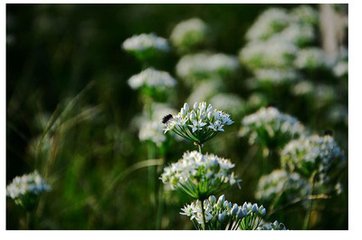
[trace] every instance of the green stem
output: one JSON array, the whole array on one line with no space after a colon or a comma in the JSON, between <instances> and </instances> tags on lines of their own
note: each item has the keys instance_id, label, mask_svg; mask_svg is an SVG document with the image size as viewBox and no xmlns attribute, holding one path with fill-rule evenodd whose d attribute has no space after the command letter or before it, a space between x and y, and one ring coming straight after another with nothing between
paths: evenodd
<instances>
[{"instance_id":1,"label":"green stem","mask_svg":"<svg viewBox=\"0 0 362 240\"><path fill-rule=\"evenodd\" d=\"M202 153L202 149L201 144L196 144L198 145L198 149L199 153L203 154Z\"/></svg>"},{"instance_id":2,"label":"green stem","mask_svg":"<svg viewBox=\"0 0 362 240\"><path fill-rule=\"evenodd\" d=\"M307 230L308 229L309 229L311 215L313 204L313 199L311 199L310 202L304 221L303 229ZM310 179L311 187L311 191L310 195L312 195L312 197L314 193L315 179L317 174L316 170L312 175Z\"/></svg>"},{"instance_id":3,"label":"green stem","mask_svg":"<svg viewBox=\"0 0 362 240\"><path fill-rule=\"evenodd\" d=\"M156 229L161 229L161 221L163 210L163 202L162 193L163 191L162 186L159 186L158 193L158 200L157 198L158 202L157 210L156 221Z\"/></svg>"},{"instance_id":4,"label":"green stem","mask_svg":"<svg viewBox=\"0 0 362 240\"><path fill-rule=\"evenodd\" d=\"M206 223L205 214L203 200L201 200L201 206L202 212L203 222L202 226L203 230L206 230Z\"/></svg>"}]
</instances>

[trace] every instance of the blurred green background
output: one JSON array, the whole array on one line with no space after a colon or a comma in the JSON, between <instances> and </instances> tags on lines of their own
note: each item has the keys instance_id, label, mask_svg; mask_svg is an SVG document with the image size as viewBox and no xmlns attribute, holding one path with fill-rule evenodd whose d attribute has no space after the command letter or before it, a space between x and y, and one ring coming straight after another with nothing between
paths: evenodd
<instances>
[{"instance_id":1,"label":"blurred green background","mask_svg":"<svg viewBox=\"0 0 362 240\"><path fill-rule=\"evenodd\" d=\"M147 168L143 168L127 173L130 167L136 163L147 159L147 146L138 140L137 132L131 125L133 117L142 111L142 104L135 91L131 90L127 83L129 77L142 70L141 65L130 55L121 49L121 43L127 38L135 34L153 32L167 39L177 22L193 17L199 17L209 24L213 33L210 50L236 55L245 43L244 34L261 12L272 5L109 5L36 5L6 4L7 31L6 64L7 88L7 134L6 183L10 182L14 177L37 169L52 185L53 190L42 197L36 212L36 229L155 229L155 210L149 197ZM255 187L260 176L259 167L248 160L248 146L246 141L237 137L241 119L234 119L236 124L225 132L223 140L228 141L227 150L206 146L206 150L230 158L236 165L243 182L241 190L233 189L226 193L231 201L254 201ZM310 115L309 105L304 102L291 100L286 96L267 102L296 117L306 125L318 133L326 129L333 129L338 143L346 152L348 147L347 134L348 124L336 123L328 119L322 110ZM323 214L315 216L313 229L348 229L347 196L347 174L345 174L345 192L336 198L324 201ZM160 229L192 229L192 224L178 214L181 207L190 200L180 194L172 193L164 207ZM7 198L7 229L22 229L24 212ZM300 227L298 208L278 217L291 229ZM229 90L246 100L250 95L242 81L248 77L248 70L240 72L239 83ZM175 161L181 157L181 153L194 147L187 144L174 144L166 156L167 161ZM347 82L334 84L339 103L347 108ZM163 63L162 69L175 76L175 65L179 58L173 51ZM189 94L189 89L181 84L177 91L175 108L179 109ZM289 9L296 5L277 5ZM54 123L47 129L49 119Z\"/></svg>"}]
</instances>

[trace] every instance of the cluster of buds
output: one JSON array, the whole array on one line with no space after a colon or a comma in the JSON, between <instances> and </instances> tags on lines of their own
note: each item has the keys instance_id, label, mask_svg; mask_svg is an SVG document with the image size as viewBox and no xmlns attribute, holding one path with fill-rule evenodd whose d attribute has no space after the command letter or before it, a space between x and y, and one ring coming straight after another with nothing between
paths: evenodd
<instances>
[{"instance_id":1,"label":"cluster of buds","mask_svg":"<svg viewBox=\"0 0 362 240\"><path fill-rule=\"evenodd\" d=\"M210 230L253 230L257 229L263 217L266 213L266 209L261 205L244 202L244 204L239 206L238 204L227 201L222 194L218 199L212 194L208 199L206 199L202 202L199 200L186 205L181 210L180 214L188 216L193 222L198 229L204 228Z\"/></svg>"}]
</instances>

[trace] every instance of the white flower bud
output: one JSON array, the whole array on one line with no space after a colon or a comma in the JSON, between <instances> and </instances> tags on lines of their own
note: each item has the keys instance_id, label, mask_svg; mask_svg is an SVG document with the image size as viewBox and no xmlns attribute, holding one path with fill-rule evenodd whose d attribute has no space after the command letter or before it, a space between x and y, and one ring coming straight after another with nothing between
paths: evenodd
<instances>
[{"instance_id":1,"label":"white flower bud","mask_svg":"<svg viewBox=\"0 0 362 240\"><path fill-rule=\"evenodd\" d=\"M252 206L251 210L253 211L251 212L257 213L258 211L258 207L256 203L255 202Z\"/></svg>"},{"instance_id":2,"label":"white flower bud","mask_svg":"<svg viewBox=\"0 0 362 240\"><path fill-rule=\"evenodd\" d=\"M198 102L195 102L193 106L194 109L196 110L198 107Z\"/></svg>"},{"instance_id":3,"label":"white flower bud","mask_svg":"<svg viewBox=\"0 0 362 240\"><path fill-rule=\"evenodd\" d=\"M236 204L234 204L231 210L231 214L233 215L237 215L238 209L238 205Z\"/></svg>"},{"instance_id":4,"label":"white flower bud","mask_svg":"<svg viewBox=\"0 0 362 240\"><path fill-rule=\"evenodd\" d=\"M222 195L218 198L217 205L221 207L223 204L225 200L225 196L223 195Z\"/></svg>"},{"instance_id":5,"label":"white flower bud","mask_svg":"<svg viewBox=\"0 0 362 240\"><path fill-rule=\"evenodd\" d=\"M218 221L220 222L224 222L224 221L226 217L226 215L224 211L223 213L219 214L218 215Z\"/></svg>"},{"instance_id":6,"label":"white flower bud","mask_svg":"<svg viewBox=\"0 0 362 240\"><path fill-rule=\"evenodd\" d=\"M186 112L189 110L189 106L188 103L184 103L183 108Z\"/></svg>"},{"instance_id":7,"label":"white flower bud","mask_svg":"<svg viewBox=\"0 0 362 240\"><path fill-rule=\"evenodd\" d=\"M212 204L216 203L216 197L214 195L210 195L212 196L208 196L210 197L208 198L210 203Z\"/></svg>"}]
</instances>

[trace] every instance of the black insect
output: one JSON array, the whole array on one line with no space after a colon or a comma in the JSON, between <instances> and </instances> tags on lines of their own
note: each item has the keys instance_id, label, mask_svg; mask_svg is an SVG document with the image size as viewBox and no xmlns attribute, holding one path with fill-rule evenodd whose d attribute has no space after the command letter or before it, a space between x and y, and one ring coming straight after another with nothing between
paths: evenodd
<instances>
[{"instance_id":1,"label":"black insect","mask_svg":"<svg viewBox=\"0 0 362 240\"><path fill-rule=\"evenodd\" d=\"M169 114L165 116L164 116L162 120L162 123L165 124L171 119L174 117L170 114Z\"/></svg>"}]
</instances>

